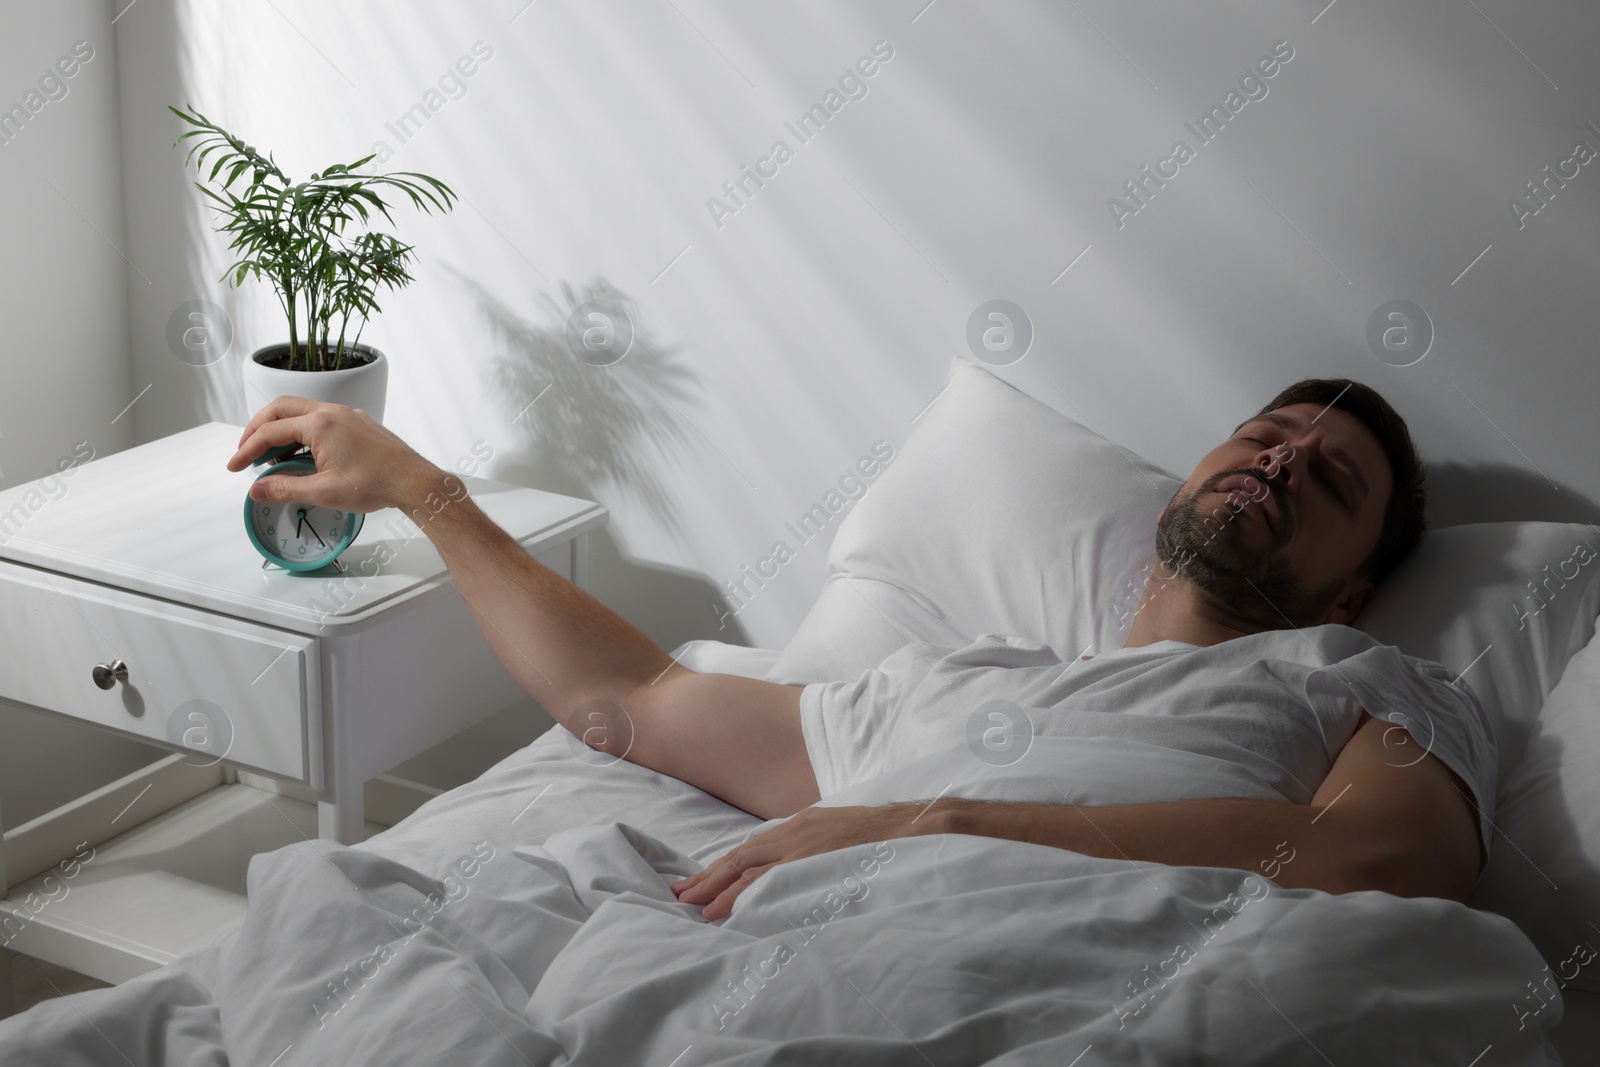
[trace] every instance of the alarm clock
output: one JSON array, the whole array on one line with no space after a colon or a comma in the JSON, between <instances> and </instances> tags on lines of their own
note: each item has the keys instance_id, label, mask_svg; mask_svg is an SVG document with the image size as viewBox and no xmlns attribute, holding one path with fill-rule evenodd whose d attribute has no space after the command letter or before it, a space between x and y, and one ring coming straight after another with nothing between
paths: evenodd
<instances>
[{"instance_id":1,"label":"alarm clock","mask_svg":"<svg viewBox=\"0 0 1600 1067\"><path fill-rule=\"evenodd\" d=\"M337 559L353 542L363 526L365 515L301 502L262 502L251 498L247 493L244 508L244 524L251 542L264 559L263 567L274 564L292 572L309 572L331 564L343 571ZM251 465L271 464L257 475L256 480L269 476L304 477L316 473L315 458L299 442L269 449Z\"/></svg>"}]
</instances>

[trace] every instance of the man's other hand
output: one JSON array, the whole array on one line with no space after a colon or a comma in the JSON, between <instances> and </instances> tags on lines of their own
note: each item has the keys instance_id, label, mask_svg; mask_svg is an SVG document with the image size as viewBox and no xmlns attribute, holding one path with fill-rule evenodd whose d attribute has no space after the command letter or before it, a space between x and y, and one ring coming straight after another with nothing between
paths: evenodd
<instances>
[{"instance_id":1,"label":"man's other hand","mask_svg":"<svg viewBox=\"0 0 1600 1067\"><path fill-rule=\"evenodd\" d=\"M391 507L414 506L428 491L457 488L444 485L444 474L363 410L286 395L271 401L253 416L240 438L238 450L227 462L228 471L242 470L272 447L299 442L310 448L318 473L305 477L267 476L252 483L250 498L264 502L299 501L349 512L369 513Z\"/></svg>"},{"instance_id":2,"label":"man's other hand","mask_svg":"<svg viewBox=\"0 0 1600 1067\"><path fill-rule=\"evenodd\" d=\"M703 915L707 921L716 921L730 914L734 901L760 876L778 864L865 843L941 832L933 820L921 817L930 805L924 801L875 807L807 807L782 824L759 834L733 849L701 871L669 886L681 903L704 904Z\"/></svg>"}]
</instances>

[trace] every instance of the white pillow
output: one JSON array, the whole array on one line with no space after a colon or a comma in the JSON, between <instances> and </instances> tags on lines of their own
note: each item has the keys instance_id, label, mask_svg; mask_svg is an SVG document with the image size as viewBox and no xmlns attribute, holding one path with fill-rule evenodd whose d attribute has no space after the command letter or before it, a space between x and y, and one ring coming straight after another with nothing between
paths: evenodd
<instances>
[{"instance_id":1,"label":"white pillow","mask_svg":"<svg viewBox=\"0 0 1600 1067\"><path fill-rule=\"evenodd\" d=\"M1498 784L1502 794L1523 753L1530 731L1570 659L1591 641L1600 609L1600 532L1586 524L1524 522L1471 524L1432 530L1380 588L1355 626L1410 655L1438 662L1458 672L1480 699L1494 726L1499 758Z\"/></svg>"},{"instance_id":2,"label":"white pillow","mask_svg":"<svg viewBox=\"0 0 1600 1067\"><path fill-rule=\"evenodd\" d=\"M697 639L686 642L670 653L672 659L681 666L700 673L730 674L757 679L765 679L779 655L779 651L735 645L711 639Z\"/></svg>"},{"instance_id":3,"label":"white pillow","mask_svg":"<svg viewBox=\"0 0 1600 1067\"><path fill-rule=\"evenodd\" d=\"M1122 646L1142 589L1131 581L1154 562L1156 516L1183 482L1017 390L977 365L958 357L951 365L948 388L929 407L895 459L839 526L829 551L824 589L768 677L790 683L852 679L876 665L913 639L963 645L982 632L1010 633L1045 642L1063 656Z\"/></svg>"},{"instance_id":4,"label":"white pillow","mask_svg":"<svg viewBox=\"0 0 1600 1067\"><path fill-rule=\"evenodd\" d=\"M1573 657L1534 725L1523 757L1501 794L1490 861L1469 903L1508 916L1534 941L1549 963L1552 975L1570 986L1600 994L1600 958L1584 958L1600 951L1600 636Z\"/></svg>"}]
</instances>

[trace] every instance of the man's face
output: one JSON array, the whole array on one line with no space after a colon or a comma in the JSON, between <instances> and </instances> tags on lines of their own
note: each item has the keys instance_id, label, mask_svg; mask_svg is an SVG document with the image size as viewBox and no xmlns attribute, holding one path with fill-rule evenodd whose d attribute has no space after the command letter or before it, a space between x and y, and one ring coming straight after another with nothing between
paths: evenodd
<instances>
[{"instance_id":1,"label":"man's face","mask_svg":"<svg viewBox=\"0 0 1600 1067\"><path fill-rule=\"evenodd\" d=\"M1168 579L1179 573L1236 616L1267 629L1352 622L1374 589L1370 581L1354 572L1376 546L1393 480L1387 458L1376 438L1356 418L1339 409L1308 403L1289 405L1244 422L1225 443L1208 453L1158 517L1157 550L1162 564L1155 576Z\"/></svg>"}]
</instances>

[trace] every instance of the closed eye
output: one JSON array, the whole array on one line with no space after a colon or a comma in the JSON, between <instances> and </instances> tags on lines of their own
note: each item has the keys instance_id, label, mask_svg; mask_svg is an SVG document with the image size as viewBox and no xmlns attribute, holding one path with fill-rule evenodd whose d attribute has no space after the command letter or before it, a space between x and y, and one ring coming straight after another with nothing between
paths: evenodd
<instances>
[{"instance_id":1,"label":"closed eye","mask_svg":"<svg viewBox=\"0 0 1600 1067\"><path fill-rule=\"evenodd\" d=\"M1335 480L1329 476L1329 463L1324 459L1318 459L1313 465L1317 479L1325 488L1343 510L1349 511L1353 510Z\"/></svg>"},{"instance_id":2,"label":"closed eye","mask_svg":"<svg viewBox=\"0 0 1600 1067\"><path fill-rule=\"evenodd\" d=\"M1319 467L1318 477L1334 498L1344 510L1351 510L1350 506L1333 480L1327 476L1325 467Z\"/></svg>"}]
</instances>

